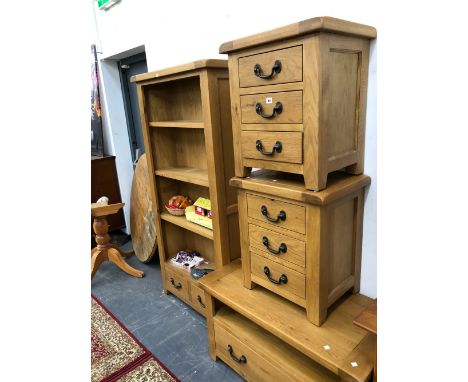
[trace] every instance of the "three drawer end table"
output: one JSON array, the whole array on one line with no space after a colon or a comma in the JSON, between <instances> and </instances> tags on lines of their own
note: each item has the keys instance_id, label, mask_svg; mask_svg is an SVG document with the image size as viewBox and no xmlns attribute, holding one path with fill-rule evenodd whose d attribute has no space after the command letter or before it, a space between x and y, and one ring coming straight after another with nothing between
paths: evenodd
<instances>
[{"instance_id":1,"label":"three drawer end table","mask_svg":"<svg viewBox=\"0 0 468 382\"><path fill-rule=\"evenodd\" d=\"M228 53L235 166L236 177L247 177L252 168L262 168L303 175L306 188L317 191L326 188L328 173L344 168L350 174L363 174L368 69L370 40L377 36L374 27L329 17L316 17L280 28L225 43L220 46L219 53Z\"/></svg>"},{"instance_id":2,"label":"three drawer end table","mask_svg":"<svg viewBox=\"0 0 468 382\"><path fill-rule=\"evenodd\" d=\"M308 321L320 326L326 320L328 308L349 290L356 294L360 289L361 255L364 193L371 180L367 175L350 175L343 172L336 172L329 175L329 185L325 190L318 192L307 190L300 176L267 170L257 170L248 178L232 178L230 184L238 188L238 204L244 286L249 289L259 285L277 294L306 309Z\"/></svg>"}]
</instances>

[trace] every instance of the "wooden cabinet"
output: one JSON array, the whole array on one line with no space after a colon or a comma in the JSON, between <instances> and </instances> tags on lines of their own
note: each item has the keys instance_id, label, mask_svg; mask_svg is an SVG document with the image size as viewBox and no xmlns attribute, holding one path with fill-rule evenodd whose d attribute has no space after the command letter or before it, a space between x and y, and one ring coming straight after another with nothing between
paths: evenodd
<instances>
[{"instance_id":1,"label":"wooden cabinet","mask_svg":"<svg viewBox=\"0 0 468 382\"><path fill-rule=\"evenodd\" d=\"M109 204L122 203L121 197L115 161L115 156L107 156L103 157L91 156L91 203L95 203L100 197L105 196L109 197ZM116 214L110 215L106 218L109 224L109 231L111 231L125 227L125 223L123 210L119 210Z\"/></svg>"},{"instance_id":2,"label":"wooden cabinet","mask_svg":"<svg viewBox=\"0 0 468 382\"><path fill-rule=\"evenodd\" d=\"M172 293L199 311L204 314L204 297L197 287L198 281L192 278L189 272L167 262L180 250L189 249L197 251L209 262L212 268L217 268L240 256L239 231L235 190L229 187L228 180L234 175L230 99L227 60L203 60L136 76L131 79L137 85L150 181L164 290ZM186 220L185 216L175 216L168 213L164 207L173 195L187 195L194 201L199 197L210 199L213 216L213 230L209 229Z\"/></svg>"},{"instance_id":3,"label":"wooden cabinet","mask_svg":"<svg viewBox=\"0 0 468 382\"><path fill-rule=\"evenodd\" d=\"M209 350L212 359L221 359L248 381L258 382L262 381L359 382L368 382L371 376L373 367L373 358L372 353L373 339L369 333L353 325L353 318L372 301L367 297L357 294L347 296L334 308L326 322L320 327L309 322L301 308L295 304L263 288L247 289L243 287L243 276L241 266L237 261L204 277L201 282L201 286L205 291L205 295Z\"/></svg>"},{"instance_id":4,"label":"wooden cabinet","mask_svg":"<svg viewBox=\"0 0 468 382\"><path fill-rule=\"evenodd\" d=\"M306 188L317 191L326 188L328 173L344 168L351 174L363 173L366 102L369 52L369 41L377 36L373 27L327 17L317 17L270 31L221 44L219 52L229 54L229 65L235 157L235 172L237 177L244 177L249 174L252 167L275 170L303 175Z\"/></svg>"},{"instance_id":5,"label":"wooden cabinet","mask_svg":"<svg viewBox=\"0 0 468 382\"><path fill-rule=\"evenodd\" d=\"M325 190L318 192L307 190L300 176L266 170L254 171L249 178L233 178L230 184L238 188L238 200L241 237L241 244L244 286L251 289L257 284L305 308L308 320L316 325L321 325L327 317L327 309L346 292L351 289L355 293L359 291L360 283L361 253L364 191L366 186L370 184L370 178L365 175L353 175L337 172L329 175L329 185Z\"/></svg>"}]
</instances>

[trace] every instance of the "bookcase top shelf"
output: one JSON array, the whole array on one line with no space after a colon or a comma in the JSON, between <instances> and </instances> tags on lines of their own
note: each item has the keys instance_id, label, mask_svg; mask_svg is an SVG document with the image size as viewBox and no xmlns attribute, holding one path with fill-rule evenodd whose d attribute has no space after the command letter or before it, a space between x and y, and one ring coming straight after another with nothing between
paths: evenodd
<instances>
[{"instance_id":1,"label":"bookcase top shelf","mask_svg":"<svg viewBox=\"0 0 468 382\"><path fill-rule=\"evenodd\" d=\"M176 66L154 71L134 76L131 77L131 82L140 82L157 79L162 77L200 69L209 68L216 68L227 69L228 67L227 60L213 59L203 59Z\"/></svg>"}]
</instances>

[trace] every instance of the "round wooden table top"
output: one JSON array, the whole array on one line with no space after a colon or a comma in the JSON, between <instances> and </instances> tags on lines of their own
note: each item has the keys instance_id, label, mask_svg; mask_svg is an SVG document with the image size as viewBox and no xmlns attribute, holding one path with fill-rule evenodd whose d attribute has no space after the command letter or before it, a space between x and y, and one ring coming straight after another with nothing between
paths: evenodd
<instances>
[{"instance_id":1,"label":"round wooden table top","mask_svg":"<svg viewBox=\"0 0 468 382\"><path fill-rule=\"evenodd\" d=\"M154 255L157 245L153 209L150 193L150 188L148 174L146 154L143 154L139 159L136 166L132 182L131 198L130 205L130 217L131 233L133 248L136 256L141 262L146 263L150 261Z\"/></svg>"}]
</instances>

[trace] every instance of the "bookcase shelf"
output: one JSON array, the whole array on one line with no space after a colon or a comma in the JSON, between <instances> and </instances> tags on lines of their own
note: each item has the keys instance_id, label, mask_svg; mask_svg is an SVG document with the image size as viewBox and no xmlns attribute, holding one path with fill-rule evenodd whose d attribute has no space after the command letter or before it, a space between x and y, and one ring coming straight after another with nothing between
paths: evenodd
<instances>
[{"instance_id":1,"label":"bookcase shelf","mask_svg":"<svg viewBox=\"0 0 468 382\"><path fill-rule=\"evenodd\" d=\"M195 233L211 240L213 240L213 231L200 225L194 223L187 220L185 216L176 216L172 215L167 212L161 212L160 218L165 221L169 222L187 230Z\"/></svg>"},{"instance_id":2,"label":"bookcase shelf","mask_svg":"<svg viewBox=\"0 0 468 382\"><path fill-rule=\"evenodd\" d=\"M202 169L190 167L167 167L155 171L156 175L185 182L191 183L206 187L209 187L209 183L208 172L206 169Z\"/></svg>"},{"instance_id":3,"label":"bookcase shelf","mask_svg":"<svg viewBox=\"0 0 468 382\"><path fill-rule=\"evenodd\" d=\"M184 128L203 129L205 124L201 121L200 121L175 120L177 121L159 121L149 122L149 126L152 127L161 127L180 128Z\"/></svg>"}]
</instances>

